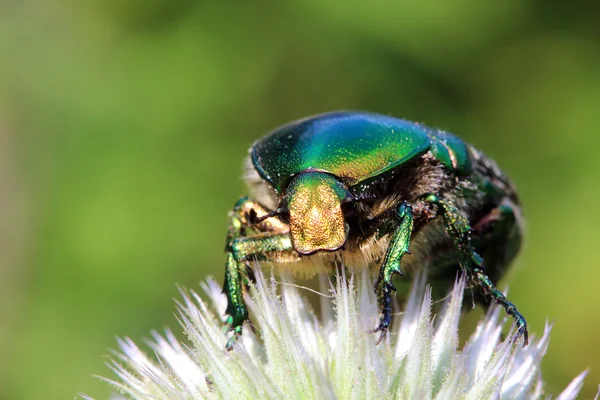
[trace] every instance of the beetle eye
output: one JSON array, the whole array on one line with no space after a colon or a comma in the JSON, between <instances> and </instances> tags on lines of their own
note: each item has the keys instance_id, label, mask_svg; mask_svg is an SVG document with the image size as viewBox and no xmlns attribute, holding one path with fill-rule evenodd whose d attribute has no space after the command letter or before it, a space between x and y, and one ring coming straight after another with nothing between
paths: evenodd
<instances>
[{"instance_id":1,"label":"beetle eye","mask_svg":"<svg viewBox=\"0 0 600 400\"><path fill-rule=\"evenodd\" d=\"M258 216L254 208L252 208L247 212L245 213L245 217L249 225L255 225L259 223L258 218Z\"/></svg>"}]
</instances>

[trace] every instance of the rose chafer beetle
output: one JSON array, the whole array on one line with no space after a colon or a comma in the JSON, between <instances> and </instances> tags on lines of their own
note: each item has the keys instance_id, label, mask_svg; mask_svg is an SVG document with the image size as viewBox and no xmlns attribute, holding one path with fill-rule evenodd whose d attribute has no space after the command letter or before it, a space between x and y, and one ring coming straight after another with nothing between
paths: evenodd
<instances>
[{"instance_id":1,"label":"rose chafer beetle","mask_svg":"<svg viewBox=\"0 0 600 400\"><path fill-rule=\"evenodd\" d=\"M495 285L519 250L522 233L520 205L514 186L493 160L452 134L417 123L366 112L333 112L302 119L278 128L253 144L248 154L246 180L252 196L240 199L229 214L224 292L227 297L227 322L233 334L226 347L231 349L249 315L243 299L243 287L252 276L251 261L270 261L302 274L326 271L336 264L356 268L380 267L374 290L380 295L381 315L379 325L370 332L380 332L383 339L391 323L393 284L393 274L411 273L427 267L428 278L433 287L445 292L453 284L458 269L462 269L481 293L474 293L474 299L482 304L490 296L514 318L517 328L516 338L523 336L525 346L528 342L527 321Z\"/></svg>"}]
</instances>

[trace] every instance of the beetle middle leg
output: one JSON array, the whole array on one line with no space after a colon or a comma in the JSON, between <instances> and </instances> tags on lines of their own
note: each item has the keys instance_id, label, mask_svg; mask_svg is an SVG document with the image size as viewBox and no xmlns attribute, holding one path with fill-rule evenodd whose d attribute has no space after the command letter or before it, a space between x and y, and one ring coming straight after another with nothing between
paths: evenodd
<instances>
[{"instance_id":1,"label":"beetle middle leg","mask_svg":"<svg viewBox=\"0 0 600 400\"><path fill-rule=\"evenodd\" d=\"M251 257L259 257L263 253L280 249L285 250L287 243L278 243L274 236L287 237L287 226L276 218L260 220L271 213L258 203L243 196L235 205L229 214L228 232L226 245L227 257L223 290L227 298L226 314L228 315L226 322L233 334L226 347L230 351L236 339L241 335L243 323L248 319L248 312L243 297L243 288L253 277L247 273L248 266L247 264ZM246 237L250 231L258 232L257 236ZM282 237L280 242L285 242Z\"/></svg>"},{"instance_id":2,"label":"beetle middle leg","mask_svg":"<svg viewBox=\"0 0 600 400\"><path fill-rule=\"evenodd\" d=\"M503 293L497 289L492 281L484 272L483 258L476 252L471 243L471 234L472 230L470 224L460 213L454 204L435 195L430 195L425 198L425 201L433 204L438 207L438 212L442 214L446 230L453 241L458 251L460 264L464 268L475 284L481 287L485 295L489 295L499 304L504 308L506 313L514 318L517 328L517 332L515 336L515 341L522 335L524 339L524 346L528 345L528 334L527 323L525 319L520 313L515 305L507 299Z\"/></svg>"},{"instance_id":3,"label":"beetle middle leg","mask_svg":"<svg viewBox=\"0 0 600 400\"><path fill-rule=\"evenodd\" d=\"M369 331L370 333L381 332L377 344L383 339L391 323L392 303L392 292L397 290L392 283L393 274L403 274L400 267L401 258L406 254L410 254L409 249L410 240L413 228L413 217L412 206L405 201L400 204L396 211L396 217L399 223L391 238L380 269L379 275L374 284L375 293L377 294L379 286L382 282L382 316L379 325L376 329Z\"/></svg>"}]
</instances>

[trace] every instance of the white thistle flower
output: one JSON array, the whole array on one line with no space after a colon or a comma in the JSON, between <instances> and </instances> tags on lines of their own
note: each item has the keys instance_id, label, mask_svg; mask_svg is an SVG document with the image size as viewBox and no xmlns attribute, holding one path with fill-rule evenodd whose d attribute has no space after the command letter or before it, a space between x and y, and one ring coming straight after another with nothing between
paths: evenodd
<instances>
[{"instance_id":1,"label":"white thistle flower","mask_svg":"<svg viewBox=\"0 0 600 400\"><path fill-rule=\"evenodd\" d=\"M371 280L364 271L357 282L341 273L332 288L332 295L322 301L322 321L318 320L296 286L290 283L267 282L258 268L256 282L247 301L253 317L256 334L247 326L233 351L227 352L222 317L227 303L216 281L209 279L202 285L209 298L210 304L196 294L183 291L183 303L179 304L179 320L191 342L191 346L179 342L169 330L164 336L154 332L149 344L156 353L156 360L145 355L133 341L127 338L119 341L120 351L110 365L119 380L107 380L127 398L138 399L487 399L539 399L546 396L540 370L540 362L548 347L551 327L547 325L541 338L533 338L526 348L511 343L512 334L504 341L500 335L506 319L500 317L501 307L492 307L463 348L459 350L458 327L465 282L459 279L443 310L435 319L431 315L432 300L430 289L425 287L425 280L417 277L406 306L387 339L376 346L377 337L365 331L376 325L379 313ZM557 400L574 399L582 388L584 371L558 396Z\"/></svg>"}]
</instances>

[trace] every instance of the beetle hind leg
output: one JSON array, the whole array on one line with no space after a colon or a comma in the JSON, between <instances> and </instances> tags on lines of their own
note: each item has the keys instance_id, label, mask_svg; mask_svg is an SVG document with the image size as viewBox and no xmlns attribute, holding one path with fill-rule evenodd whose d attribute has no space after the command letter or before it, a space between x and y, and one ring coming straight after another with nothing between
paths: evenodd
<instances>
[{"instance_id":1,"label":"beetle hind leg","mask_svg":"<svg viewBox=\"0 0 600 400\"><path fill-rule=\"evenodd\" d=\"M503 293L496 288L493 282L484 271L483 259L476 251L471 242L472 229L469 223L452 203L435 195L429 195L424 200L438 206L438 212L442 214L446 230L453 241L457 249L460 263L474 283L482 289L484 294L493 298L496 302L504 308L505 312L513 318L517 327L517 331L514 339L515 341L522 336L524 340L523 346L528 345L528 329L526 320L513 303L509 301ZM510 222L510 214L511 210L501 208L502 206L492 212L498 212L501 217L504 212L504 219L500 218L497 221L504 222ZM477 236L477 240L483 238L483 236ZM515 225L507 224L512 229ZM516 244L517 248L520 241L520 235L519 240ZM501 231L496 230L496 234Z\"/></svg>"}]
</instances>

